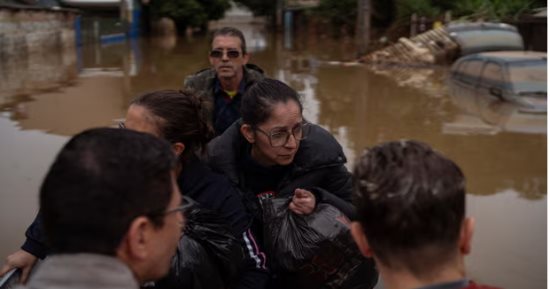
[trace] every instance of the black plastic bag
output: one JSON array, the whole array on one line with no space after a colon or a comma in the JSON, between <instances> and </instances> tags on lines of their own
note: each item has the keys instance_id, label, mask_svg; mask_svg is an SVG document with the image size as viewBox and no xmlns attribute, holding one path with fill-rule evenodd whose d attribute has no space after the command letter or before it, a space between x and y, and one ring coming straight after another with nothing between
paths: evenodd
<instances>
[{"instance_id":1,"label":"black plastic bag","mask_svg":"<svg viewBox=\"0 0 550 289\"><path fill-rule=\"evenodd\" d=\"M276 198L262 201L264 224L264 236L267 251L271 261L270 266L276 273L279 288L372 288L377 284L378 276L372 259L363 257L359 251L351 236L349 226L349 219L337 209L331 205L320 203L311 215L296 215L287 208L291 199Z\"/></svg>"},{"instance_id":2,"label":"black plastic bag","mask_svg":"<svg viewBox=\"0 0 550 289\"><path fill-rule=\"evenodd\" d=\"M225 221L213 212L196 205L186 212L186 226L180 240L176 254L172 259L170 273L164 278L156 282L154 287L158 289L217 289L228 288L237 281L244 258L243 248L240 242L231 232Z\"/></svg>"}]
</instances>

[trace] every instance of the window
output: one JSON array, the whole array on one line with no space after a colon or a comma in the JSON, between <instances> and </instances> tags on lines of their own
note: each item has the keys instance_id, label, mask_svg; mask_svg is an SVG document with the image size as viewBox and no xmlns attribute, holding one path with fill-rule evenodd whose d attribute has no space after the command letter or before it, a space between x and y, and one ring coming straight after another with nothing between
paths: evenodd
<instances>
[{"instance_id":1,"label":"window","mask_svg":"<svg viewBox=\"0 0 550 289\"><path fill-rule=\"evenodd\" d=\"M483 70L482 76L480 80L480 84L484 86L495 86L500 88L504 88L504 81L502 73L502 68L499 64L492 62L488 62L485 66Z\"/></svg>"},{"instance_id":2,"label":"window","mask_svg":"<svg viewBox=\"0 0 550 289\"><path fill-rule=\"evenodd\" d=\"M471 60L464 63L460 66L461 76L462 81L467 82L465 83L475 84L480 74L483 62L480 60Z\"/></svg>"}]
</instances>

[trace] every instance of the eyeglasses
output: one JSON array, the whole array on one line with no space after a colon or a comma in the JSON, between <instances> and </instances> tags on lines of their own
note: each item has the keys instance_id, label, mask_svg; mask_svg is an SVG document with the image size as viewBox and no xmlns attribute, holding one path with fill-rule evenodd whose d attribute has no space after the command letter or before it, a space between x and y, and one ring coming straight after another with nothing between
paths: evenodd
<instances>
[{"instance_id":1,"label":"eyeglasses","mask_svg":"<svg viewBox=\"0 0 550 289\"><path fill-rule=\"evenodd\" d=\"M176 212L180 212L183 214L191 208L196 202L190 198L182 195L181 197L181 201L180 206L175 207L175 208L160 212L156 212L148 214L148 215L152 217L156 217L165 216Z\"/></svg>"},{"instance_id":2,"label":"eyeglasses","mask_svg":"<svg viewBox=\"0 0 550 289\"><path fill-rule=\"evenodd\" d=\"M262 133L267 136L272 147L280 147L285 145L288 141L291 135L298 141L306 139L310 132L311 124L305 121L304 121L292 128L290 131L288 130L275 129L269 132L266 132L256 127L253 129Z\"/></svg>"},{"instance_id":3,"label":"eyeglasses","mask_svg":"<svg viewBox=\"0 0 550 289\"><path fill-rule=\"evenodd\" d=\"M125 129L126 128L125 123L124 121L120 121L118 124L118 128L121 129Z\"/></svg>"},{"instance_id":4,"label":"eyeglasses","mask_svg":"<svg viewBox=\"0 0 550 289\"><path fill-rule=\"evenodd\" d=\"M217 49L216 50L212 50L210 53L210 57L215 58L222 58L225 52L228 58L233 59L237 58L242 54L237 50L231 49L227 50L223 50Z\"/></svg>"}]
</instances>

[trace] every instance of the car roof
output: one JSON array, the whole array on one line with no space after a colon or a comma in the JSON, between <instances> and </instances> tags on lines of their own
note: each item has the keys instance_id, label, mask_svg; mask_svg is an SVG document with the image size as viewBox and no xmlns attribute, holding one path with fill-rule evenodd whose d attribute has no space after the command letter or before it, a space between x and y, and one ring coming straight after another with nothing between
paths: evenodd
<instances>
[{"instance_id":1,"label":"car roof","mask_svg":"<svg viewBox=\"0 0 550 289\"><path fill-rule=\"evenodd\" d=\"M528 51L494 51L490 52L486 52L469 55L462 58L463 60L468 59L481 59L492 60L502 62L506 62L510 63L515 62L521 62L533 60L542 60L546 61L547 57L547 54L542 52Z\"/></svg>"}]
</instances>

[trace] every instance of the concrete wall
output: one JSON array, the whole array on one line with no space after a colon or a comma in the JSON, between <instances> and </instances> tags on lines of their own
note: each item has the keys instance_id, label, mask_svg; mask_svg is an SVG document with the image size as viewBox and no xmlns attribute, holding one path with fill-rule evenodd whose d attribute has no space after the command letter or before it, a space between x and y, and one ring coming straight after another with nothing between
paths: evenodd
<instances>
[{"instance_id":1,"label":"concrete wall","mask_svg":"<svg viewBox=\"0 0 550 289\"><path fill-rule=\"evenodd\" d=\"M37 91L56 89L60 87L61 83L66 83L76 77L76 52L74 22L78 14L72 11L63 11L32 9L23 9L4 7L0 7L0 107L13 101L15 96L30 95Z\"/></svg>"},{"instance_id":2,"label":"concrete wall","mask_svg":"<svg viewBox=\"0 0 550 289\"><path fill-rule=\"evenodd\" d=\"M0 57L7 57L22 53L33 53L53 49L61 49L74 47L75 42L74 21L76 14L70 11L38 10L8 8L0 7Z\"/></svg>"}]
</instances>

